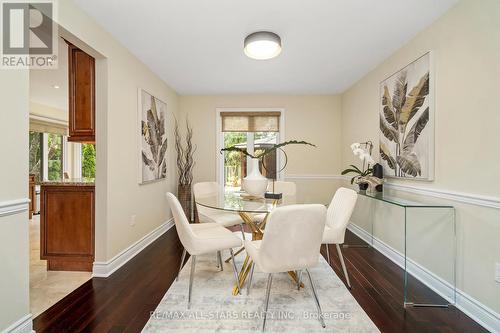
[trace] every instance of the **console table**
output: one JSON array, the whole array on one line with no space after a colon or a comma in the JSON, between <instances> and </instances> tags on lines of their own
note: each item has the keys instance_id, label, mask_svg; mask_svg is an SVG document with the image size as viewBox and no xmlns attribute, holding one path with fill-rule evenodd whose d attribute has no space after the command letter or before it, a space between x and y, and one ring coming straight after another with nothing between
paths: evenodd
<instances>
[{"instance_id":1,"label":"console table","mask_svg":"<svg viewBox=\"0 0 500 333\"><path fill-rule=\"evenodd\" d=\"M362 219L363 227L354 225L352 231L366 241L369 245L351 244L344 244L344 247L374 247L404 269L404 283L403 302L404 306L425 307L446 307L456 303L456 233L455 208L449 205L433 204L412 201L385 193L360 191L358 195L369 200L360 204L369 206ZM422 293L421 282L437 293ZM385 225L380 231L374 229L374 225Z\"/></svg>"}]
</instances>

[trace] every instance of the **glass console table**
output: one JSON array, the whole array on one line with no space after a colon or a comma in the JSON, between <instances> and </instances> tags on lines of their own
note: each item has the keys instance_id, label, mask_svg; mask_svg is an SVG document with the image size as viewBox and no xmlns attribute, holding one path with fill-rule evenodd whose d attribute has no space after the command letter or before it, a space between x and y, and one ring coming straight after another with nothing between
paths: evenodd
<instances>
[{"instance_id":1,"label":"glass console table","mask_svg":"<svg viewBox=\"0 0 500 333\"><path fill-rule=\"evenodd\" d=\"M404 306L427 307L446 307L456 303L456 234L455 207L448 205L434 204L417 202L383 193L374 193L359 191L358 206L367 209L358 209L352 218L357 224L351 226L350 230L367 243L363 244L353 244L347 241L344 247L371 247L375 248L404 269L404 286L402 296ZM434 291L429 293L429 288Z\"/></svg>"}]
</instances>

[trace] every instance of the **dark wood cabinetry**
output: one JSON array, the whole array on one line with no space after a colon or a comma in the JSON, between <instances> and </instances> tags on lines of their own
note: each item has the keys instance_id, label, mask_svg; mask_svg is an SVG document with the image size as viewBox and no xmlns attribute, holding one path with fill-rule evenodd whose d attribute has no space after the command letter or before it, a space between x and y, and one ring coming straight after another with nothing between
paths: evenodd
<instances>
[{"instance_id":1,"label":"dark wood cabinetry","mask_svg":"<svg viewBox=\"0 0 500 333\"><path fill-rule=\"evenodd\" d=\"M95 143L95 59L86 53L70 43L68 43L68 51L69 93L69 134L68 141Z\"/></svg>"},{"instance_id":2,"label":"dark wood cabinetry","mask_svg":"<svg viewBox=\"0 0 500 333\"><path fill-rule=\"evenodd\" d=\"M47 270L92 271L92 264L94 260L94 223L95 189L94 185L73 184L47 185L41 185L41 218L40 222L41 260L48 260Z\"/></svg>"}]
</instances>

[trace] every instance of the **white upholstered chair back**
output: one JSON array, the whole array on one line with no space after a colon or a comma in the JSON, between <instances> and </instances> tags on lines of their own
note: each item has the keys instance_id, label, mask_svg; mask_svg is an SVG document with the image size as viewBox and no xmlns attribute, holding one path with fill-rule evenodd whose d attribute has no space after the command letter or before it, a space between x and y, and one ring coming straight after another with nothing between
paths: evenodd
<instances>
[{"instance_id":1,"label":"white upholstered chair back","mask_svg":"<svg viewBox=\"0 0 500 333\"><path fill-rule=\"evenodd\" d=\"M195 244L195 235L186 217L182 207L176 196L169 192L166 195L169 206L172 212L176 227L179 238L182 244L188 253L193 253Z\"/></svg>"},{"instance_id":2,"label":"white upholstered chair back","mask_svg":"<svg viewBox=\"0 0 500 333\"><path fill-rule=\"evenodd\" d=\"M334 230L337 235L338 239L331 243L341 244L344 242L345 232L355 206L357 199L357 194L354 190L341 187L336 191L328 208L327 213L326 223L328 227Z\"/></svg>"},{"instance_id":3,"label":"white upholstered chair back","mask_svg":"<svg viewBox=\"0 0 500 333\"><path fill-rule=\"evenodd\" d=\"M216 195L219 191L219 187L218 183L214 182L198 182L200 183L196 183L193 187L193 193L195 197L200 197Z\"/></svg>"},{"instance_id":4,"label":"white upholstered chair back","mask_svg":"<svg viewBox=\"0 0 500 333\"><path fill-rule=\"evenodd\" d=\"M324 205L316 204L310 204L306 205L293 205L275 208L270 214L268 218L264 235L260 247L260 267L265 273L283 272L287 271L305 269L316 265L318 261L320 248L325 224L326 213L326 209Z\"/></svg>"}]
</instances>

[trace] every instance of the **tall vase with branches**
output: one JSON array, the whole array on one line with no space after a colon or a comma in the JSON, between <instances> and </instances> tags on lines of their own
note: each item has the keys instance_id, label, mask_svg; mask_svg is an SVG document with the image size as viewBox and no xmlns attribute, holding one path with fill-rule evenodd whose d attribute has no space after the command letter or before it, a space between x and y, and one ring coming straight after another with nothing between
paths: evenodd
<instances>
[{"instance_id":1,"label":"tall vase with branches","mask_svg":"<svg viewBox=\"0 0 500 333\"><path fill-rule=\"evenodd\" d=\"M175 127L174 131L175 141L175 147L177 155L176 161L178 172L178 198L189 221L191 221L192 213L191 215L192 207L192 192L193 168L195 164L193 157L196 150L196 146L192 144L193 130L186 118L186 124L185 145L183 145L178 122L175 118Z\"/></svg>"}]
</instances>

